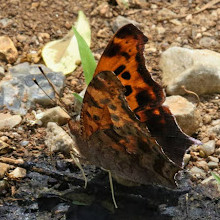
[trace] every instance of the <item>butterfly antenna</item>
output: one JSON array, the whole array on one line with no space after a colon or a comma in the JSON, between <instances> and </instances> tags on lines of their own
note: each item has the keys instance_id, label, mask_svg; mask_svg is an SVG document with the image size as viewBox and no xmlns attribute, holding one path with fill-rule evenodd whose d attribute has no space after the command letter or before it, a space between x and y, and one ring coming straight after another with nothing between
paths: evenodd
<instances>
[{"instance_id":1,"label":"butterfly antenna","mask_svg":"<svg viewBox=\"0 0 220 220\"><path fill-rule=\"evenodd\" d=\"M56 101L51 98L46 92L39 84L36 79L37 78L32 78L33 82L40 88L51 101L56 105L57 105Z\"/></svg>"},{"instance_id":2,"label":"butterfly antenna","mask_svg":"<svg viewBox=\"0 0 220 220\"><path fill-rule=\"evenodd\" d=\"M49 79L44 72L42 68L43 67L38 66L39 69L44 76L45 77L52 88L55 94L60 98L60 96L55 86L54 85Z\"/></svg>"},{"instance_id":3,"label":"butterfly antenna","mask_svg":"<svg viewBox=\"0 0 220 220\"><path fill-rule=\"evenodd\" d=\"M43 70L42 67L38 66L39 69L43 75L46 79L53 90L56 96L56 97L62 106L60 107L69 115L70 115L67 110L68 108L68 107L62 100L59 93L54 85L47 76Z\"/></svg>"}]
</instances>

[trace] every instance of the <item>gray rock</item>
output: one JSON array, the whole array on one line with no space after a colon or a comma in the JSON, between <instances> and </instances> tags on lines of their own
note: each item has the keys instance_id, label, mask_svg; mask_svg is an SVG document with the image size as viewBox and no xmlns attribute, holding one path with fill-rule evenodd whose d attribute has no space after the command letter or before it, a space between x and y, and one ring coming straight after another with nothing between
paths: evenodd
<instances>
[{"instance_id":1,"label":"gray rock","mask_svg":"<svg viewBox=\"0 0 220 220\"><path fill-rule=\"evenodd\" d=\"M179 96L171 96L166 98L164 105L167 105L174 116L175 116L179 126L186 134L191 135L196 132L196 131L199 127L199 126L201 119L199 112L197 110L196 105L193 104L183 97Z\"/></svg>"},{"instance_id":2,"label":"gray rock","mask_svg":"<svg viewBox=\"0 0 220 220\"><path fill-rule=\"evenodd\" d=\"M172 95L177 94L181 95L186 93L182 88L183 85L185 88L194 92L198 94L215 93L220 93L220 54L213 51L207 50L194 50L185 48L177 47L172 47L162 53L160 63L160 67L163 72L162 78L163 82L167 87L167 93Z\"/></svg>"},{"instance_id":3,"label":"gray rock","mask_svg":"<svg viewBox=\"0 0 220 220\"><path fill-rule=\"evenodd\" d=\"M218 44L218 42L212 38L210 37L204 37L200 39L199 44L203 47L210 48L212 46L217 46Z\"/></svg>"},{"instance_id":4,"label":"gray rock","mask_svg":"<svg viewBox=\"0 0 220 220\"><path fill-rule=\"evenodd\" d=\"M208 133L211 134L215 134L220 137L220 120L216 120L212 122L212 127L208 129Z\"/></svg>"},{"instance_id":5,"label":"gray rock","mask_svg":"<svg viewBox=\"0 0 220 220\"><path fill-rule=\"evenodd\" d=\"M202 185L207 186L207 191L208 191L207 193L210 198L210 195L213 199L215 198L219 199L220 197L220 185L213 176L211 176L205 179L201 182Z\"/></svg>"},{"instance_id":6,"label":"gray rock","mask_svg":"<svg viewBox=\"0 0 220 220\"><path fill-rule=\"evenodd\" d=\"M200 146L200 149L204 152L206 156L208 156L212 155L215 151L215 141L213 140L211 140L209 141L204 144Z\"/></svg>"},{"instance_id":7,"label":"gray rock","mask_svg":"<svg viewBox=\"0 0 220 220\"><path fill-rule=\"evenodd\" d=\"M38 103L44 106L48 106L53 102L50 100L55 98L53 90L37 66L41 66L43 70L47 75L49 79L55 86L58 92L60 92L64 85L65 76L61 73L57 73L53 72L47 68L43 65L30 65L27 63L23 63L13 67L8 70L11 75L12 79L2 80L0 83L0 108L1 110L4 106L11 110L16 114L25 115L28 109L33 108L37 102ZM41 88L33 82L33 78L35 78ZM46 93L46 94L41 90L43 89Z\"/></svg>"},{"instance_id":8,"label":"gray rock","mask_svg":"<svg viewBox=\"0 0 220 220\"><path fill-rule=\"evenodd\" d=\"M115 33L119 28L120 28L125 25L131 23L136 26L137 26L137 27L141 25L137 22L133 20L127 18L120 15L119 16L118 15L113 23L112 28Z\"/></svg>"}]
</instances>

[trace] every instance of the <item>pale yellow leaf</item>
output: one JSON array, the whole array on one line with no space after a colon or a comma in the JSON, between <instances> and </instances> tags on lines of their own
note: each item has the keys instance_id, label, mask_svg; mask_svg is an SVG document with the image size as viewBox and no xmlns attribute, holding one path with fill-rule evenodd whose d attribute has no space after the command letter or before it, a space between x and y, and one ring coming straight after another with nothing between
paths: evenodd
<instances>
[{"instance_id":1,"label":"pale yellow leaf","mask_svg":"<svg viewBox=\"0 0 220 220\"><path fill-rule=\"evenodd\" d=\"M52 41L46 44L42 50L42 56L44 61L47 66L48 67L54 71L58 72L62 72L65 74L72 73L80 62L80 56L79 52L76 38L75 38L73 30L71 29L67 35L63 38L59 40ZM91 31L89 23L86 17L82 11L79 11L77 22L76 21L75 27L80 34L84 39L88 45L89 46L90 46L91 40Z\"/></svg>"}]
</instances>

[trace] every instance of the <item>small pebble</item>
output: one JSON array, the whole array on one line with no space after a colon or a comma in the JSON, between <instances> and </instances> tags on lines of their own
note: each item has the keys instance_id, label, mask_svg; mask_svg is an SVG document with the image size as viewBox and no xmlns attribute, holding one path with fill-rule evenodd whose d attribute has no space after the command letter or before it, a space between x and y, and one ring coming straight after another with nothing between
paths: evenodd
<instances>
[{"instance_id":1,"label":"small pebble","mask_svg":"<svg viewBox=\"0 0 220 220\"><path fill-rule=\"evenodd\" d=\"M191 155L189 154L185 154L184 157L184 165L185 167L188 163L191 157Z\"/></svg>"},{"instance_id":2,"label":"small pebble","mask_svg":"<svg viewBox=\"0 0 220 220\"><path fill-rule=\"evenodd\" d=\"M190 171L193 176L200 177L205 177L206 176L206 172L203 170L195 166L193 166Z\"/></svg>"},{"instance_id":3,"label":"small pebble","mask_svg":"<svg viewBox=\"0 0 220 220\"><path fill-rule=\"evenodd\" d=\"M208 167L211 169L218 168L218 163L216 162L211 161L209 162L208 163Z\"/></svg>"},{"instance_id":4,"label":"small pebble","mask_svg":"<svg viewBox=\"0 0 220 220\"><path fill-rule=\"evenodd\" d=\"M213 154L215 150L215 141L213 140L211 140L205 143L205 144L200 146L200 149L207 155L205 156L209 156Z\"/></svg>"},{"instance_id":5,"label":"small pebble","mask_svg":"<svg viewBox=\"0 0 220 220\"><path fill-rule=\"evenodd\" d=\"M218 163L219 161L220 160L216 157L210 156L208 157L209 161L212 161Z\"/></svg>"},{"instance_id":6,"label":"small pebble","mask_svg":"<svg viewBox=\"0 0 220 220\"><path fill-rule=\"evenodd\" d=\"M202 160L203 161L198 161L196 164L197 167L201 168L206 171L208 171L208 165L206 161Z\"/></svg>"},{"instance_id":7,"label":"small pebble","mask_svg":"<svg viewBox=\"0 0 220 220\"><path fill-rule=\"evenodd\" d=\"M9 178L14 179L20 178L24 178L26 175L26 170L22 168L18 167L16 168L11 172L8 174Z\"/></svg>"},{"instance_id":8,"label":"small pebble","mask_svg":"<svg viewBox=\"0 0 220 220\"><path fill-rule=\"evenodd\" d=\"M28 145L29 143L29 141L21 141L20 143L22 147L23 145L23 147Z\"/></svg>"}]
</instances>

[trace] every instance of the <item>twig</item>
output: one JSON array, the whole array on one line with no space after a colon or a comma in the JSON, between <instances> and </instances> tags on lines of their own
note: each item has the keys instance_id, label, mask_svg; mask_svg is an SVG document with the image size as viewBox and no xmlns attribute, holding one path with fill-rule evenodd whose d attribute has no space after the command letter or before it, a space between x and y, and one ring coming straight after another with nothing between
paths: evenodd
<instances>
[{"instance_id":1,"label":"twig","mask_svg":"<svg viewBox=\"0 0 220 220\"><path fill-rule=\"evenodd\" d=\"M206 4L200 9L199 10L192 13L191 14L193 15L198 14L206 10L207 9L211 8L211 7L220 2L220 0L213 0L211 1ZM164 18L160 19L160 21L167 20L177 19L184 18L190 14L182 14L184 15L179 15L168 18Z\"/></svg>"},{"instance_id":2,"label":"twig","mask_svg":"<svg viewBox=\"0 0 220 220\"><path fill-rule=\"evenodd\" d=\"M8 158L4 157L0 157L0 162L5 163L11 165L17 166L31 171L40 173L41 174L49 176L62 181L66 181L72 183L74 183L74 185L82 185L84 184L84 180L83 180L73 177L73 175L66 173L64 174L58 171L49 169L50 168L43 167L45 168L39 167L39 165L33 162L26 162L20 159L21 160L15 160Z\"/></svg>"},{"instance_id":3,"label":"twig","mask_svg":"<svg viewBox=\"0 0 220 220\"><path fill-rule=\"evenodd\" d=\"M197 14L209 8L210 8L216 4L220 2L220 0L213 0L209 2L202 7L202 8L192 14Z\"/></svg>"},{"instance_id":4,"label":"twig","mask_svg":"<svg viewBox=\"0 0 220 220\"><path fill-rule=\"evenodd\" d=\"M186 93L191 94L195 96L196 96L197 100L197 107L198 107L200 103L200 99L198 95L199 94L197 94L194 92L186 89L184 85L181 86L181 87Z\"/></svg>"}]
</instances>

